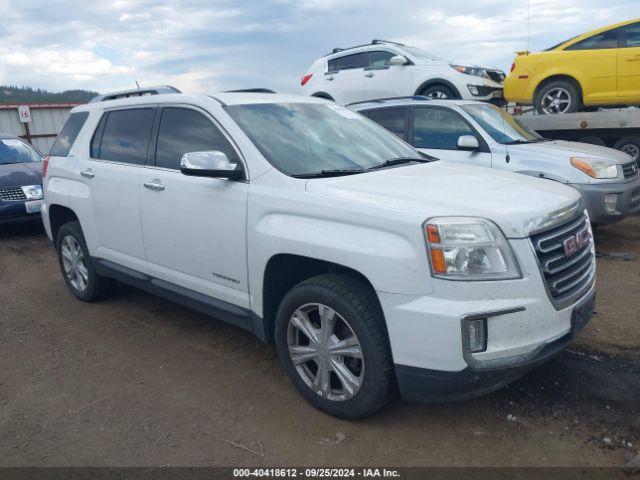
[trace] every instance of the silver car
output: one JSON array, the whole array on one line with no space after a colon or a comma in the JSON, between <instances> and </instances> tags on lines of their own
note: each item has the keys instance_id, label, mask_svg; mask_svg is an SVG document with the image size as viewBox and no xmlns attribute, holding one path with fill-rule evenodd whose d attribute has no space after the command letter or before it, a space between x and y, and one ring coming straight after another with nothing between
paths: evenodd
<instances>
[{"instance_id":1,"label":"silver car","mask_svg":"<svg viewBox=\"0 0 640 480\"><path fill-rule=\"evenodd\" d=\"M383 99L349 105L350 108L368 117L407 141L422 152L445 160L507 170L564 183L579 190L587 203L592 224L612 223L640 210L640 164L626 153L605 147L575 142L547 140L525 127L513 116L493 105L481 102L457 100L430 100L422 97Z\"/></svg>"}]
</instances>

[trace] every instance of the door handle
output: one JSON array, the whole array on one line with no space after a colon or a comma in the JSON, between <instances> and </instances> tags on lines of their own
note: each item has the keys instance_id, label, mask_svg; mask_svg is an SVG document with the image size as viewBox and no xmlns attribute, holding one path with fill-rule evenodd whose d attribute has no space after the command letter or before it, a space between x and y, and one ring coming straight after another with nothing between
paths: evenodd
<instances>
[{"instance_id":1,"label":"door handle","mask_svg":"<svg viewBox=\"0 0 640 480\"><path fill-rule=\"evenodd\" d=\"M365 74L365 77L370 78L375 76L376 75L372 72L369 72Z\"/></svg>"},{"instance_id":2,"label":"door handle","mask_svg":"<svg viewBox=\"0 0 640 480\"><path fill-rule=\"evenodd\" d=\"M332 81L334 80L334 76L330 75L325 77L327 81Z\"/></svg>"},{"instance_id":3,"label":"door handle","mask_svg":"<svg viewBox=\"0 0 640 480\"><path fill-rule=\"evenodd\" d=\"M80 173L82 176L90 179L95 177L95 173L90 169L86 169L88 170L81 171Z\"/></svg>"},{"instance_id":4,"label":"door handle","mask_svg":"<svg viewBox=\"0 0 640 480\"><path fill-rule=\"evenodd\" d=\"M158 179L154 179L153 181L144 183L144 187L145 187L151 190L158 191L162 191L166 188L165 187Z\"/></svg>"}]
</instances>

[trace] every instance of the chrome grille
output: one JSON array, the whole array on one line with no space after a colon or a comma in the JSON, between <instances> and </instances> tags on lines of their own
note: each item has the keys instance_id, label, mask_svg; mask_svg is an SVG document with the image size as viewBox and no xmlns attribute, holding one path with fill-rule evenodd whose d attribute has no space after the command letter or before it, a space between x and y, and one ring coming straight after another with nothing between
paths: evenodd
<instances>
[{"instance_id":1,"label":"chrome grille","mask_svg":"<svg viewBox=\"0 0 640 480\"><path fill-rule=\"evenodd\" d=\"M557 309L564 308L575 301L591 287L595 278L595 257L593 251L593 238L589 232L587 244L580 246L568 255L566 244L575 239L577 234L583 233L586 228L590 233L588 217L584 214L561 225L540 233L534 234L531 238L546 285L549 295Z\"/></svg>"},{"instance_id":2,"label":"chrome grille","mask_svg":"<svg viewBox=\"0 0 640 480\"><path fill-rule=\"evenodd\" d=\"M7 201L22 201L26 200L26 196L20 187L15 187L13 188L8 188L0 189L0 200Z\"/></svg>"},{"instance_id":3,"label":"chrome grille","mask_svg":"<svg viewBox=\"0 0 640 480\"><path fill-rule=\"evenodd\" d=\"M623 174L625 179L629 179L634 177L638 175L639 174L640 164L634 160L634 161L622 165Z\"/></svg>"}]
</instances>

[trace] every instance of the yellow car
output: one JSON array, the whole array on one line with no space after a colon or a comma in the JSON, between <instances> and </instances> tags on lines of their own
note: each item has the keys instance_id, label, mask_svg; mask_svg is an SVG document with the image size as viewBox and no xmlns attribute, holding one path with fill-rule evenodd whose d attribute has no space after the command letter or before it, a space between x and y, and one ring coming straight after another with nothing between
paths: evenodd
<instances>
[{"instance_id":1,"label":"yellow car","mask_svg":"<svg viewBox=\"0 0 640 480\"><path fill-rule=\"evenodd\" d=\"M504 96L506 100L534 106L539 113L551 114L568 113L578 111L584 107L640 104L640 19L635 19L588 32L561 43L542 52L533 53L519 52L504 83Z\"/></svg>"}]
</instances>

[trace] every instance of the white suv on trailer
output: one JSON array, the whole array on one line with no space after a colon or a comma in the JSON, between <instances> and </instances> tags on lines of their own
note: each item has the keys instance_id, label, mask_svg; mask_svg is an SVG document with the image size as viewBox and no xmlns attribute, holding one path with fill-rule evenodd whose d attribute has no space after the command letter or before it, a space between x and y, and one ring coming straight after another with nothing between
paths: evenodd
<instances>
[{"instance_id":1,"label":"white suv on trailer","mask_svg":"<svg viewBox=\"0 0 640 480\"><path fill-rule=\"evenodd\" d=\"M73 110L45 164L43 221L57 250L63 277L72 293L82 301L95 301L111 292L115 281L125 282L244 328L267 342L275 342L281 362L298 390L316 407L342 418L355 418L377 411L398 389L405 399L420 401L456 399L497 389L559 352L593 315L595 263L589 220L578 192L568 187L520 175L430 160L378 125L355 112L318 98L259 93L222 93L211 96L185 95L168 86L106 95Z\"/></svg>"},{"instance_id":2,"label":"white suv on trailer","mask_svg":"<svg viewBox=\"0 0 640 480\"><path fill-rule=\"evenodd\" d=\"M366 100L389 97L420 95L436 98L472 99L487 101L501 101L505 73L498 69L473 66L458 65L432 55L421 49L383 40L373 40L370 44L347 48L334 48L331 53L315 61L301 79L301 86L303 94L329 99L343 105Z\"/></svg>"}]
</instances>

